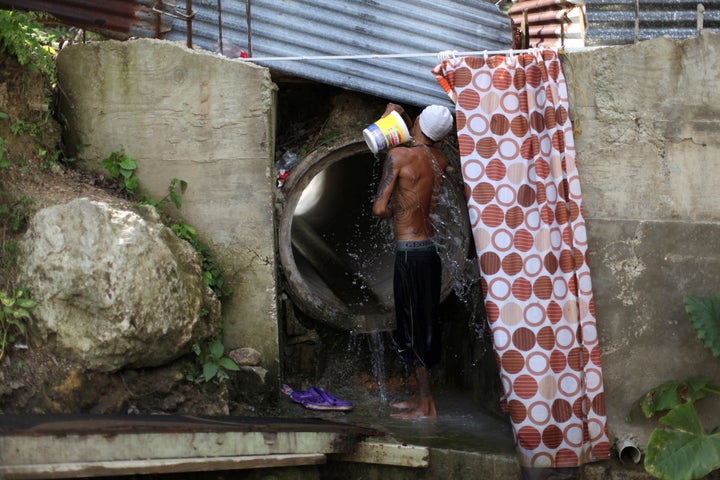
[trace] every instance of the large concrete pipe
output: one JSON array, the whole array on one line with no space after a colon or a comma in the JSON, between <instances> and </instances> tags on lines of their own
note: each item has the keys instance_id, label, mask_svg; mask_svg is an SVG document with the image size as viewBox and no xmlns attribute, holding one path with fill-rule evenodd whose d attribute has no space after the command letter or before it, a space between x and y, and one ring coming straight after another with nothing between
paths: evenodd
<instances>
[{"instance_id":1,"label":"large concrete pipe","mask_svg":"<svg viewBox=\"0 0 720 480\"><path fill-rule=\"evenodd\" d=\"M371 214L371 204L382 167L381 161L373 156L363 141L350 140L328 147L321 147L303 158L290 174L278 195L279 203L278 249L287 289L294 303L308 316L342 329L365 332L392 329L394 325L392 287L394 251L390 221L377 219ZM445 181L437 213L439 219L453 218L440 226L445 263L456 262L462 266L468 251L470 232L464 200L452 182ZM455 281L446 266L443 278L441 298L445 299L452 291Z\"/></svg>"}]
</instances>

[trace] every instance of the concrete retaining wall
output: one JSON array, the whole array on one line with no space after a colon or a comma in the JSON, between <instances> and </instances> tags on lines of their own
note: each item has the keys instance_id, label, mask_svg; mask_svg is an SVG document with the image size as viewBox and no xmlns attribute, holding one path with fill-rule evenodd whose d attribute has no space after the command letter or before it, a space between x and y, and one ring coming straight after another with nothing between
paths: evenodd
<instances>
[{"instance_id":1,"label":"concrete retaining wall","mask_svg":"<svg viewBox=\"0 0 720 480\"><path fill-rule=\"evenodd\" d=\"M271 174L274 152L275 87L267 69L200 51L189 50L182 44L143 39L125 42L108 41L77 45L62 50L58 58L58 73L63 113L68 121L66 145L77 147L77 157L89 168L103 170L100 161L113 152L123 151L138 162L137 174L142 188L158 201L165 196L172 178L184 179L188 184L180 214L187 223L197 229L203 242L210 246L222 268L227 285L234 293L222 308L227 347L251 346L262 352L270 378L276 379L279 371L275 277L273 198L274 180Z\"/></svg>"},{"instance_id":2,"label":"concrete retaining wall","mask_svg":"<svg viewBox=\"0 0 720 480\"><path fill-rule=\"evenodd\" d=\"M603 358L609 426L613 435L636 437L644 446L657 421L625 421L634 401L646 391L666 381L704 374L720 384L720 362L701 343L691 326L683 304L683 295L713 296L720 294L720 105L720 35L705 32L699 37L682 41L659 38L633 45L569 54L563 64L568 81L590 248L590 259ZM705 428L720 426L720 402L712 398L696 404L706 418Z\"/></svg>"}]
</instances>

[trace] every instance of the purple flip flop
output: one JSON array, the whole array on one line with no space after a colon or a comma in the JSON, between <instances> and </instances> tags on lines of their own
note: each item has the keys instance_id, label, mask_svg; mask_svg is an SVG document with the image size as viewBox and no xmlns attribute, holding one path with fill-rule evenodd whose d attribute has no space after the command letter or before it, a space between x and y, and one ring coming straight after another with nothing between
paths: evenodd
<instances>
[{"instance_id":1,"label":"purple flip flop","mask_svg":"<svg viewBox=\"0 0 720 480\"><path fill-rule=\"evenodd\" d=\"M312 386L309 391L314 392L325 401L326 409L343 411L347 411L353 409L352 403L338 398L323 390L316 386Z\"/></svg>"},{"instance_id":2,"label":"purple flip flop","mask_svg":"<svg viewBox=\"0 0 720 480\"><path fill-rule=\"evenodd\" d=\"M351 403L337 398L317 387L313 386L308 391L295 391L289 388L284 388L284 392L289 394L292 400L297 403L310 410L325 411L347 411L353 408Z\"/></svg>"}]
</instances>

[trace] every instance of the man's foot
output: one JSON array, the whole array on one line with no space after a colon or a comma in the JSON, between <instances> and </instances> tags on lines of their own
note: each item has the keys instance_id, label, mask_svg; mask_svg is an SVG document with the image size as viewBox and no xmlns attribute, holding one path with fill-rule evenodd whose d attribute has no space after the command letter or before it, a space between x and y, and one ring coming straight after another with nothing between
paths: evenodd
<instances>
[{"instance_id":1,"label":"man's foot","mask_svg":"<svg viewBox=\"0 0 720 480\"><path fill-rule=\"evenodd\" d=\"M420 403L419 396L416 395L407 400L390 404L391 408L400 409L413 409L418 407Z\"/></svg>"},{"instance_id":2,"label":"man's foot","mask_svg":"<svg viewBox=\"0 0 720 480\"><path fill-rule=\"evenodd\" d=\"M391 415L392 418L403 419L432 419L437 418L437 413L433 399L429 397L420 401L413 407L409 407L409 410Z\"/></svg>"}]
</instances>

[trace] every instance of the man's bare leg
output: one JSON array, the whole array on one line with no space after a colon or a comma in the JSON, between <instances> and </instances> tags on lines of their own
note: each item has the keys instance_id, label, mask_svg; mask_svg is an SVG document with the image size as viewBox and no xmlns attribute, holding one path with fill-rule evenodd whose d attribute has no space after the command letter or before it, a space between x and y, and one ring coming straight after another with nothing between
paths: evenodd
<instances>
[{"instance_id":1,"label":"man's bare leg","mask_svg":"<svg viewBox=\"0 0 720 480\"><path fill-rule=\"evenodd\" d=\"M418 391L419 389L417 373L416 369L413 373L416 381L414 386L416 391L409 399L402 401L390 404L391 408L400 409L410 409L415 408L419 405L420 401L420 395ZM428 370L428 377L430 376L430 372Z\"/></svg>"},{"instance_id":2,"label":"man's bare leg","mask_svg":"<svg viewBox=\"0 0 720 480\"><path fill-rule=\"evenodd\" d=\"M410 398L404 401L393 403L390 406L397 409L407 409L416 408L420 402L420 398L419 394L415 394Z\"/></svg>"},{"instance_id":3,"label":"man's bare leg","mask_svg":"<svg viewBox=\"0 0 720 480\"><path fill-rule=\"evenodd\" d=\"M396 408L409 408L404 412L390 415L394 418L407 419L437 418L437 411L432 397L430 391L430 373L426 367L422 366L416 368L415 372L418 385L418 392L416 396L405 402L396 403L392 405Z\"/></svg>"},{"instance_id":4,"label":"man's bare leg","mask_svg":"<svg viewBox=\"0 0 720 480\"><path fill-rule=\"evenodd\" d=\"M412 372L415 376L416 381L414 387L416 391L411 397L403 401L398 402L390 404L391 407L397 409L408 409L415 408L419 405L420 401L420 395L418 391L419 388L417 380L417 372Z\"/></svg>"}]
</instances>

